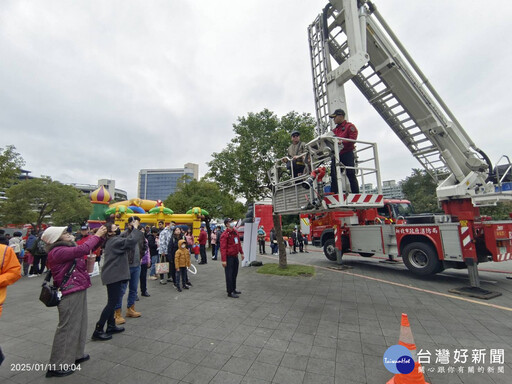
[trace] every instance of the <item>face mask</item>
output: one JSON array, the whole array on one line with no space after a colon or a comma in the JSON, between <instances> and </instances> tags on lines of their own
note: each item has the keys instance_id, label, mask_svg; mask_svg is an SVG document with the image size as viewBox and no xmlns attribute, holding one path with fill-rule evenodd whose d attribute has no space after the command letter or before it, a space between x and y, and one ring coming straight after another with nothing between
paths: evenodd
<instances>
[{"instance_id":1,"label":"face mask","mask_svg":"<svg viewBox=\"0 0 512 384\"><path fill-rule=\"evenodd\" d=\"M236 225L236 223L234 222L230 222L232 223L229 223L230 228L234 228Z\"/></svg>"},{"instance_id":2,"label":"face mask","mask_svg":"<svg viewBox=\"0 0 512 384\"><path fill-rule=\"evenodd\" d=\"M187 245L183 244L182 243L181 248L185 248L186 246Z\"/></svg>"}]
</instances>

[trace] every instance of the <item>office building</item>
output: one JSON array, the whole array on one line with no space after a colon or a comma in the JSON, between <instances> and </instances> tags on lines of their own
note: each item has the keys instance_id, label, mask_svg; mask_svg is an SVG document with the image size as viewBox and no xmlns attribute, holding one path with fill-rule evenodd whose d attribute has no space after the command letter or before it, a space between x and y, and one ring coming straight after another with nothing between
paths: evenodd
<instances>
[{"instance_id":1,"label":"office building","mask_svg":"<svg viewBox=\"0 0 512 384\"><path fill-rule=\"evenodd\" d=\"M179 181L184 180L189 183L192 180L198 180L198 164L188 163L183 168L161 169L144 169L140 170L138 180L138 197L142 199L157 200L165 200L167 197L175 192ZM188 176L187 178L183 178L183 176Z\"/></svg>"},{"instance_id":2,"label":"office building","mask_svg":"<svg viewBox=\"0 0 512 384\"><path fill-rule=\"evenodd\" d=\"M91 192L95 191L98 187L103 186L107 189L110 195L114 201L122 201L127 200L127 192L121 189L115 188L115 180L105 179L100 179L97 184L93 185L89 184L84 184L74 183L66 184L76 188L82 191L85 195L90 195Z\"/></svg>"},{"instance_id":3,"label":"office building","mask_svg":"<svg viewBox=\"0 0 512 384\"><path fill-rule=\"evenodd\" d=\"M383 181L382 186L382 190L384 198L391 199L405 199L402 189L400 181L398 184L395 180L386 180L388 181Z\"/></svg>"}]
</instances>

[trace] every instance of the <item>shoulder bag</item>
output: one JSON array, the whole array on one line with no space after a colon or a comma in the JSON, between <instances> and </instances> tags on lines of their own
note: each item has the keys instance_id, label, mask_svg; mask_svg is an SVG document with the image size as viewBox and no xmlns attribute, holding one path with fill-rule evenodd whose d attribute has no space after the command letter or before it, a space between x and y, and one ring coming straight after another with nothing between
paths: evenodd
<instances>
[{"instance_id":1,"label":"shoulder bag","mask_svg":"<svg viewBox=\"0 0 512 384\"><path fill-rule=\"evenodd\" d=\"M43 282L39 300L44 303L48 307L57 306L60 302L62 295L61 290L50 283L52 276L51 271L49 269ZM72 266L65 276L61 284L62 287L68 280L73 272L76 265L76 259Z\"/></svg>"}]
</instances>

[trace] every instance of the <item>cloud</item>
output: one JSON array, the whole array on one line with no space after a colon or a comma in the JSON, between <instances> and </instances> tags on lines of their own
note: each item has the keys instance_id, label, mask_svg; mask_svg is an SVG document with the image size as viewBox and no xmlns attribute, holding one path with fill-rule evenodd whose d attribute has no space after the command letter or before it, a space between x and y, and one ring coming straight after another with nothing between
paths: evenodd
<instances>
[{"instance_id":1,"label":"cloud","mask_svg":"<svg viewBox=\"0 0 512 384\"><path fill-rule=\"evenodd\" d=\"M21 1L2 1L0 6L0 123L2 146L14 143L34 175L45 174L61 181L93 184L100 178L114 178L118 188L127 190L130 198L136 195L138 171L143 168L174 168L192 162L200 163L200 174L205 174L211 153L221 151L233 136L232 127L238 117L267 108L281 115L293 110L315 114L306 29L326 4L325 0L302 2L261 0L179 1L48 1L43 2ZM482 7L471 1L463 7L456 1L401 2L395 0L376 2L380 11L477 144L487 151L493 160L510 148L502 130L507 130L511 82L507 72L512 53L502 45L510 31L511 5L503 3L499 11L494 7ZM349 118L358 126L362 140L378 141L383 178L402 179L419 165L355 88L349 85L347 92Z\"/></svg>"}]
</instances>

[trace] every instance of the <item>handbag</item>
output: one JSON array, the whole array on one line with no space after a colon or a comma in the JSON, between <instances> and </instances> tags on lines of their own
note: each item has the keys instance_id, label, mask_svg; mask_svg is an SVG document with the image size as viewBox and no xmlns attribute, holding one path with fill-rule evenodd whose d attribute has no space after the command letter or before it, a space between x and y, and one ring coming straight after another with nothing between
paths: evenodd
<instances>
[{"instance_id":1,"label":"handbag","mask_svg":"<svg viewBox=\"0 0 512 384\"><path fill-rule=\"evenodd\" d=\"M156 275L157 274L162 274L169 273L169 262L163 262L163 258L161 255L160 259L160 263L156 263L155 266Z\"/></svg>"},{"instance_id":2,"label":"handbag","mask_svg":"<svg viewBox=\"0 0 512 384\"><path fill-rule=\"evenodd\" d=\"M57 306L60 302L62 295L60 288L58 288L49 283L52 277L51 270L48 271L43 282L39 300L44 303L48 307ZM68 280L73 272L76 265L76 259L72 266L65 276L61 284L62 287Z\"/></svg>"}]
</instances>

